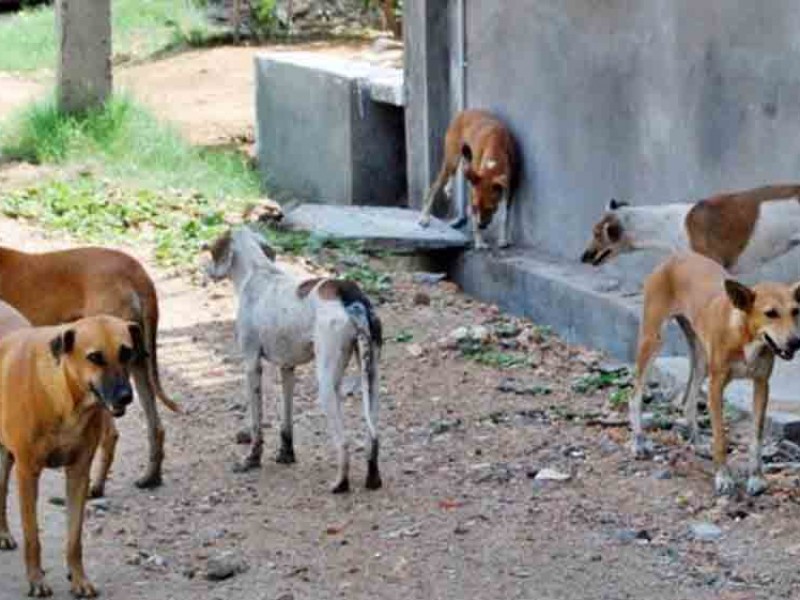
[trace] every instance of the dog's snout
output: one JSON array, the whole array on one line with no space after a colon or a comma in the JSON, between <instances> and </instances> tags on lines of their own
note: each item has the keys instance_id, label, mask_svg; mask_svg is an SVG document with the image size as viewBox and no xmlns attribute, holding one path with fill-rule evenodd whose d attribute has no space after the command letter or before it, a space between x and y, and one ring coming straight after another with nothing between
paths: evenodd
<instances>
[{"instance_id":1,"label":"dog's snout","mask_svg":"<svg viewBox=\"0 0 800 600\"><path fill-rule=\"evenodd\" d=\"M125 382L116 386L113 395L113 400L114 404L125 406L129 405L133 400L133 393L129 383Z\"/></svg>"},{"instance_id":2,"label":"dog's snout","mask_svg":"<svg viewBox=\"0 0 800 600\"><path fill-rule=\"evenodd\" d=\"M790 351L794 353L800 350L800 337L793 337L788 340L787 346Z\"/></svg>"},{"instance_id":3,"label":"dog's snout","mask_svg":"<svg viewBox=\"0 0 800 600\"><path fill-rule=\"evenodd\" d=\"M582 254L581 261L583 263L587 263L591 264L594 260L595 254L592 250L587 250Z\"/></svg>"}]
</instances>

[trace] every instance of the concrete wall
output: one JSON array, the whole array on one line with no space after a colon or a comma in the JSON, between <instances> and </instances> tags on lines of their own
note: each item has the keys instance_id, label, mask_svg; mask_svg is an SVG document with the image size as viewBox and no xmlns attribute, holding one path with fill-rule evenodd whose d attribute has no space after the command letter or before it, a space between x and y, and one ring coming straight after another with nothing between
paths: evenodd
<instances>
[{"instance_id":1,"label":"concrete wall","mask_svg":"<svg viewBox=\"0 0 800 600\"><path fill-rule=\"evenodd\" d=\"M800 180L800 42L797 36L800 14L796 0L771 0L768 4L746 0L521 0L498 2L466 0L466 106L489 108L508 120L519 141L523 157L523 177L514 214L518 240L570 261L578 258L594 221L611 196L640 203L660 203L700 198L721 190L748 188L768 182ZM652 260L625 260L618 264L617 273L639 275ZM452 16L457 0L449 0L451 54L447 57L450 79L443 84L453 86L452 48L456 38ZM799 274L797 255L777 272L786 276ZM435 1L409 0L411 5L435 5ZM433 128L429 132L429 139L441 134Z\"/></svg>"}]
</instances>

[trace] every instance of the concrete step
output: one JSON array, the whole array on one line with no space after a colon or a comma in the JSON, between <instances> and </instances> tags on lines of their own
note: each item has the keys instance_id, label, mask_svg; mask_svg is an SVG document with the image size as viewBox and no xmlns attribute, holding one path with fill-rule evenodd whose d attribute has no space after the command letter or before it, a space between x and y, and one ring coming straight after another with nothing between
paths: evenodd
<instances>
[{"instance_id":1,"label":"concrete step","mask_svg":"<svg viewBox=\"0 0 800 600\"><path fill-rule=\"evenodd\" d=\"M292 229L308 231L321 236L341 240L362 240L374 247L388 248L403 251L426 251L465 248L469 242L465 235L440 220L433 217L429 227L423 228L418 223L420 212L409 209L389 207L330 205L317 204L303 204L287 212L282 221Z\"/></svg>"},{"instance_id":2,"label":"concrete step","mask_svg":"<svg viewBox=\"0 0 800 600\"><path fill-rule=\"evenodd\" d=\"M789 439L797 443L800 442L800 363L777 361L773 375L770 381L770 397L767 420L768 431L774 436ZM688 359L684 357L668 356L657 359L655 366L659 377L666 378L669 382L682 389L688 380L689 372ZM752 415L752 382L744 380L735 380L728 385L725 392L725 401L739 410ZM704 384L704 392L708 387Z\"/></svg>"}]
</instances>

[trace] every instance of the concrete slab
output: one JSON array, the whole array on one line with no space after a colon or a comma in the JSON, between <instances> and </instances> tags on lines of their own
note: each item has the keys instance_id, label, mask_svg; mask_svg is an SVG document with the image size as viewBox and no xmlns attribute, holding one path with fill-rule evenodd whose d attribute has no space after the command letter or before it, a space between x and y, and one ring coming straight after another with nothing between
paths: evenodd
<instances>
[{"instance_id":1,"label":"concrete slab","mask_svg":"<svg viewBox=\"0 0 800 600\"><path fill-rule=\"evenodd\" d=\"M777 362L770 387L770 401L767 419L768 432L775 437L788 439L800 444L800 363ZM688 381L689 369L688 358L671 356L657 359L655 366L661 377L665 377L680 389ZM752 414L752 385L750 381L732 381L725 390L725 402L748 414Z\"/></svg>"},{"instance_id":2,"label":"concrete slab","mask_svg":"<svg viewBox=\"0 0 800 600\"><path fill-rule=\"evenodd\" d=\"M299 52L256 56L256 103L258 160L265 186L276 199L332 204L402 206L407 203L405 139L402 70L372 65L368 62Z\"/></svg>"},{"instance_id":3,"label":"concrete slab","mask_svg":"<svg viewBox=\"0 0 800 600\"><path fill-rule=\"evenodd\" d=\"M435 250L464 248L469 241L463 234L437 219L432 219L429 228L422 228L417 223L420 213L413 210L389 207L359 207L306 204L299 206L284 216L283 222L291 228L309 231L324 236L342 240L363 240L374 246L389 247L401 250Z\"/></svg>"}]
</instances>

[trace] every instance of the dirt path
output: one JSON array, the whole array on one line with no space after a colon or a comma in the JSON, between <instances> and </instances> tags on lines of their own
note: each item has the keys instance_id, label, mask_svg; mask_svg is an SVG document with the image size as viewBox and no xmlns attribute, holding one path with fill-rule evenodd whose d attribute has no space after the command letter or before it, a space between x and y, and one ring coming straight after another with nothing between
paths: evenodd
<instances>
[{"instance_id":1,"label":"dirt path","mask_svg":"<svg viewBox=\"0 0 800 600\"><path fill-rule=\"evenodd\" d=\"M114 75L117 88L132 95L148 106L159 116L176 124L193 143L204 145L235 144L253 140L254 104L254 56L261 54L301 51L359 58L375 62L398 64L399 50L373 52L369 44L320 43L258 47L225 47L188 52L158 60L137 65L116 67ZM0 74L0 120L33 99L43 96L52 85L52 79L46 77L36 80Z\"/></svg>"},{"instance_id":2,"label":"dirt path","mask_svg":"<svg viewBox=\"0 0 800 600\"><path fill-rule=\"evenodd\" d=\"M122 439L106 502L89 510L85 542L88 569L108 599L326 598L559 599L739 600L798 597L800 585L794 559L800 551L800 511L796 478L774 479L771 494L754 501L716 501L706 465L668 437L660 462L632 462L625 446L626 431L585 426L574 416L603 409L606 394L577 395L570 384L596 356L546 337L532 343L528 353L536 367L505 371L476 365L438 342L456 327L498 320L494 310L453 292L448 284L429 286L396 275L392 298L380 306L388 337L381 376L384 490L370 494L357 485L352 495L336 498L325 491L335 471L322 416L314 402L315 386L306 369L299 384L296 416L298 464L290 468L267 461L260 472L235 476L229 467L243 451L233 440L246 421L242 371L232 332L233 300L229 286L201 288L153 269L162 302L161 357L166 387L187 408L184 416L165 415L167 433L166 486L154 492L137 492L131 484L144 465L145 441L138 409L119 421ZM43 502L46 563L58 598L69 592L62 565L63 509ZM14 552L0 560L0 600L18 598L25 589L20 553ZM0 240L32 250L64 245L10 221L0 221ZM223 552L247 564L247 571L217 584L203 579L208 557ZM355 446L354 481L361 481L364 469L358 401L348 399L347 425ZM551 395L514 395L497 389L508 376L525 385L551 388ZM689 530L697 522L717 523L721 538L708 542L696 541ZM539 482L530 477L547 466L572 475L568 482ZM61 473L49 474L42 498L61 494ZM268 448L277 444L274 426L266 432ZM430 306L414 304L414 297L430 297ZM275 422L270 401L266 413ZM14 505L14 532L19 534Z\"/></svg>"}]
</instances>

